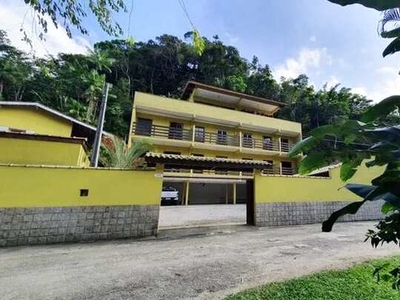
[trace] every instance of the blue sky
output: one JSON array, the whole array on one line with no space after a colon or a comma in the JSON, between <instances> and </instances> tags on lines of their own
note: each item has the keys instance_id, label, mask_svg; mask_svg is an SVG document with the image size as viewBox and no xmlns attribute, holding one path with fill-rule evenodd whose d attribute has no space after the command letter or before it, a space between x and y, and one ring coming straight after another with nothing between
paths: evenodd
<instances>
[{"instance_id":1,"label":"blue sky","mask_svg":"<svg viewBox=\"0 0 400 300\"><path fill-rule=\"evenodd\" d=\"M293 77L305 72L310 78L310 82L318 88L325 83L331 85L339 83L377 100L398 92L400 84L398 57L394 56L382 59L381 52L389 41L381 39L377 33L377 24L381 13L357 5L344 7L332 4L326 0L281 0L277 1L267 0L185 0L186 7L193 22L201 33L211 39L216 33L226 43L237 47L243 57L250 59L254 55L258 56L261 63L270 65L277 79L282 76ZM128 24L128 14L118 14L115 19L122 25L123 29L137 40L148 40L164 33L175 35L183 38L184 33L192 29L177 0L134 0L130 27ZM82 52L84 48L100 39L108 38L99 28L93 20L87 20L87 26L91 35L84 37L76 36L74 41L68 41L60 38L61 34L55 33L45 44L45 52L52 53L59 51ZM4 5L0 5L0 28L12 27L6 17L15 14L13 19L26 15L26 7L21 0L0 0ZM131 1L127 1L127 7L131 8ZM15 39L16 45L21 44Z\"/></svg>"}]
</instances>

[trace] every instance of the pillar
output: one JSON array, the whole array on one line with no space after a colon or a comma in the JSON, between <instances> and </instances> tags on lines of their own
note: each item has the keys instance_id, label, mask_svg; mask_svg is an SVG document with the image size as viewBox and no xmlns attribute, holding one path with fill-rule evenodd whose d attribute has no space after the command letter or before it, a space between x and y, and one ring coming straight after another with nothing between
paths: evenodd
<instances>
[{"instance_id":1,"label":"pillar","mask_svg":"<svg viewBox=\"0 0 400 300\"><path fill-rule=\"evenodd\" d=\"M186 181L185 188L185 205L187 206L189 202L189 191L190 185L189 181Z\"/></svg>"},{"instance_id":2,"label":"pillar","mask_svg":"<svg viewBox=\"0 0 400 300\"><path fill-rule=\"evenodd\" d=\"M236 183L233 183L233 204L236 204L236 196L237 198L236 191Z\"/></svg>"}]
</instances>

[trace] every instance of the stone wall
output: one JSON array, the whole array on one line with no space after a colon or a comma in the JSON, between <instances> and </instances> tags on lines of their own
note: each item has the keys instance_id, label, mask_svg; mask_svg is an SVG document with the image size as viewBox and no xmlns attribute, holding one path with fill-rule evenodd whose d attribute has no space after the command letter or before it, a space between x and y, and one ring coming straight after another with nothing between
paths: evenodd
<instances>
[{"instance_id":1,"label":"stone wall","mask_svg":"<svg viewBox=\"0 0 400 300\"><path fill-rule=\"evenodd\" d=\"M159 205L153 205L142 206L138 205L131 206L126 205L124 206L88 206L66 207L43 207L21 208L0 208L0 246L30 245L101 240L151 236L157 233L159 214Z\"/></svg>"},{"instance_id":2,"label":"stone wall","mask_svg":"<svg viewBox=\"0 0 400 300\"><path fill-rule=\"evenodd\" d=\"M256 225L261 227L272 226L302 225L307 224L320 223L327 219L332 213L350 203L345 201L332 202L297 202L263 203L256 203ZM384 218L381 209L382 201L366 202L355 215L347 215L340 218L339 221L355 221L378 220Z\"/></svg>"}]
</instances>

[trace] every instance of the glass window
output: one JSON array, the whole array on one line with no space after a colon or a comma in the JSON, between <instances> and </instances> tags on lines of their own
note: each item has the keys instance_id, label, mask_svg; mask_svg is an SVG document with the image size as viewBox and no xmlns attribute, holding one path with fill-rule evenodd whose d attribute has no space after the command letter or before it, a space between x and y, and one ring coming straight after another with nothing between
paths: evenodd
<instances>
[{"instance_id":1,"label":"glass window","mask_svg":"<svg viewBox=\"0 0 400 300\"><path fill-rule=\"evenodd\" d=\"M198 142L204 142L205 140L205 128L203 127L197 127L196 125L195 130L195 141Z\"/></svg>"},{"instance_id":2,"label":"glass window","mask_svg":"<svg viewBox=\"0 0 400 300\"><path fill-rule=\"evenodd\" d=\"M218 130L217 133L217 143L220 144L226 145L227 143L227 131L225 130Z\"/></svg>"},{"instance_id":3,"label":"glass window","mask_svg":"<svg viewBox=\"0 0 400 300\"><path fill-rule=\"evenodd\" d=\"M153 121L150 119L138 118L137 121L135 132L135 134L139 135L150 136L152 132L153 125L152 124Z\"/></svg>"},{"instance_id":4,"label":"glass window","mask_svg":"<svg viewBox=\"0 0 400 300\"><path fill-rule=\"evenodd\" d=\"M253 141L252 134L248 133L243 133L242 146L245 147L249 148L253 148Z\"/></svg>"},{"instance_id":5,"label":"glass window","mask_svg":"<svg viewBox=\"0 0 400 300\"><path fill-rule=\"evenodd\" d=\"M183 125L182 123L172 122L170 124L168 138L173 139L180 139L180 141L183 137Z\"/></svg>"}]
</instances>

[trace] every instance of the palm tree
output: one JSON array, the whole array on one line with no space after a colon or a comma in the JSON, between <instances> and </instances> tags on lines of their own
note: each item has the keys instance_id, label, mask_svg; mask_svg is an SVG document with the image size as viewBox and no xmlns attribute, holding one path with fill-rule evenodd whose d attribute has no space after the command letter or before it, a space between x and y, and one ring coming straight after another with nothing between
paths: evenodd
<instances>
[{"instance_id":1,"label":"palm tree","mask_svg":"<svg viewBox=\"0 0 400 300\"><path fill-rule=\"evenodd\" d=\"M151 149L152 147L148 142L142 141L134 143L129 149L125 142L125 141L120 138L115 136L109 137L103 137L101 156L100 154L100 162L103 166L108 167L127 169L132 169L136 167L140 162L140 157Z\"/></svg>"}]
</instances>

